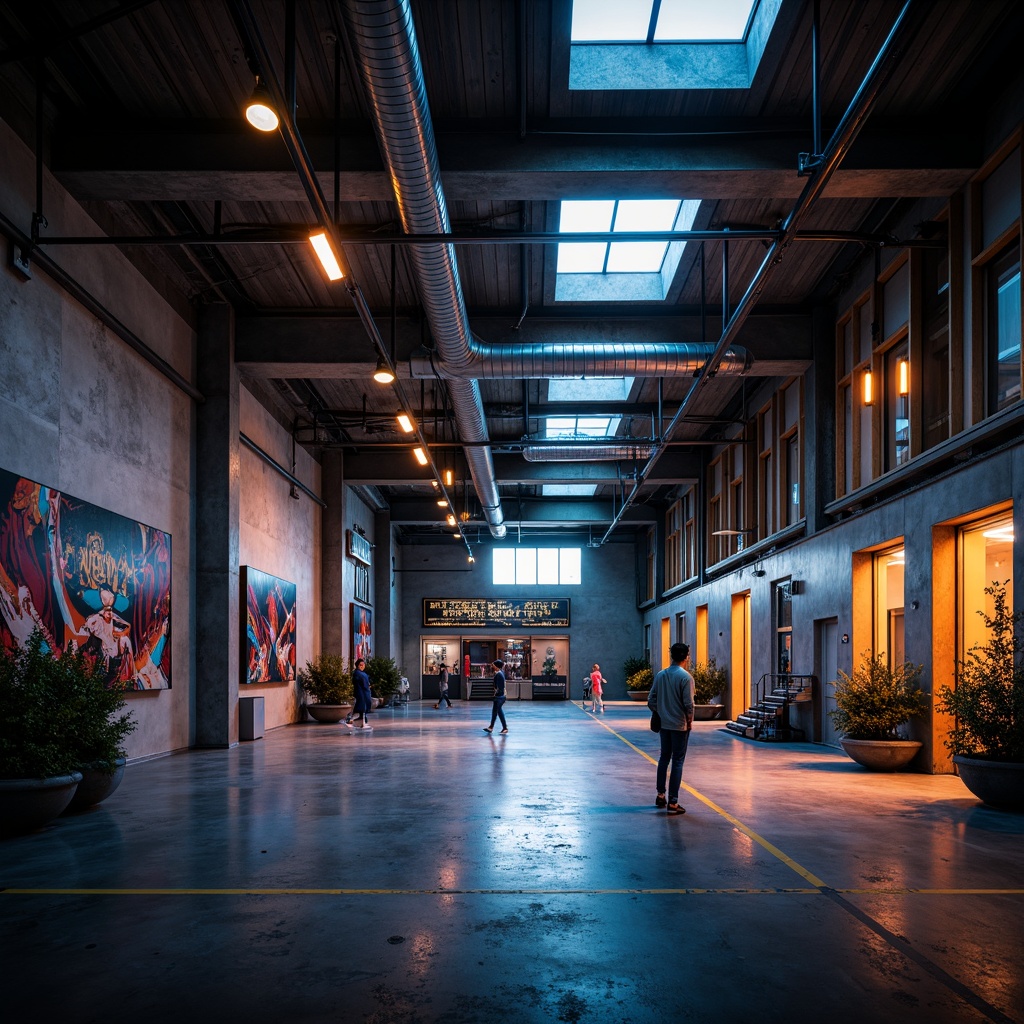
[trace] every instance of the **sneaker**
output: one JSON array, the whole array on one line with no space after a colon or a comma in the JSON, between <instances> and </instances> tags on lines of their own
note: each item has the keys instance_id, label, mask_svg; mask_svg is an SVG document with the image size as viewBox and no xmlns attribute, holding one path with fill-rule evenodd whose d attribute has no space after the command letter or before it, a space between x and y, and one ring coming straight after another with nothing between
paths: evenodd
<instances>
[{"instance_id":1,"label":"sneaker","mask_svg":"<svg viewBox=\"0 0 1024 1024\"><path fill-rule=\"evenodd\" d=\"M361 730L368 731L373 731L373 727L368 725L365 725L361 727L360 726Z\"/></svg>"},{"instance_id":2,"label":"sneaker","mask_svg":"<svg viewBox=\"0 0 1024 1024\"><path fill-rule=\"evenodd\" d=\"M491 727L485 727L484 726L483 731L490 733L493 731Z\"/></svg>"},{"instance_id":3,"label":"sneaker","mask_svg":"<svg viewBox=\"0 0 1024 1024\"><path fill-rule=\"evenodd\" d=\"M507 728L502 730L500 732L501 735L507 734L509 730Z\"/></svg>"}]
</instances>

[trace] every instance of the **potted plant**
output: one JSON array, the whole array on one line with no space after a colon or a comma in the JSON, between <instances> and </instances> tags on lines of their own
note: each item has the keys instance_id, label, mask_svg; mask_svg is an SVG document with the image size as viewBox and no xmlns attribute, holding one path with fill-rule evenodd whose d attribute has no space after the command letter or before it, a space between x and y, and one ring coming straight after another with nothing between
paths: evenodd
<instances>
[{"instance_id":1,"label":"potted plant","mask_svg":"<svg viewBox=\"0 0 1024 1024\"><path fill-rule=\"evenodd\" d=\"M894 771L907 765L922 746L921 742L905 738L902 733L907 722L924 713L926 697L917 684L923 667L907 662L893 669L881 654L873 656L865 651L859 664L850 676L840 670L838 679L828 684L834 687L836 708L827 712L833 724L842 737L839 743L851 758L868 769L878 771Z\"/></svg>"},{"instance_id":2,"label":"potted plant","mask_svg":"<svg viewBox=\"0 0 1024 1024\"><path fill-rule=\"evenodd\" d=\"M387 706L399 691L401 687L401 671L394 659L381 656L372 656L366 659L366 671L370 679L372 695L379 700L381 706Z\"/></svg>"},{"instance_id":3,"label":"potted plant","mask_svg":"<svg viewBox=\"0 0 1024 1024\"><path fill-rule=\"evenodd\" d=\"M724 695L727 683L727 672L725 668L717 666L716 659L712 658L705 663L699 663L692 668L691 672L694 682L694 701L695 707L694 716L695 720L713 720L719 717L723 710L723 704L714 702Z\"/></svg>"},{"instance_id":4,"label":"potted plant","mask_svg":"<svg viewBox=\"0 0 1024 1024\"><path fill-rule=\"evenodd\" d=\"M103 801L115 791L122 781L126 763L125 739L138 725L126 710L126 687L122 684L107 685L102 673L95 670L82 655L65 651L58 663L63 668L58 678L63 690L58 699L68 704L74 715L76 724L70 739L78 759L78 769L83 776L67 808L68 812L83 810Z\"/></svg>"},{"instance_id":5,"label":"potted plant","mask_svg":"<svg viewBox=\"0 0 1024 1024\"><path fill-rule=\"evenodd\" d=\"M631 699L638 702L645 703L651 686L653 682L653 671L647 659L631 657L626 659L624 666L627 694Z\"/></svg>"},{"instance_id":6,"label":"potted plant","mask_svg":"<svg viewBox=\"0 0 1024 1024\"><path fill-rule=\"evenodd\" d=\"M1005 584L994 583L984 591L993 599L993 615L979 610L989 633L987 642L971 647L966 658L958 662L955 686L944 685L939 689L940 710L955 717L954 725L946 743L963 782L974 795L990 806L1008 809L1024 809L1024 643L1015 631L1023 615L1008 608Z\"/></svg>"},{"instance_id":7,"label":"potted plant","mask_svg":"<svg viewBox=\"0 0 1024 1024\"><path fill-rule=\"evenodd\" d=\"M298 675L300 686L314 703L306 702L306 711L315 721L325 723L338 723L351 712L353 707L354 689L350 673L346 661L341 655L322 652L312 662L308 662Z\"/></svg>"},{"instance_id":8,"label":"potted plant","mask_svg":"<svg viewBox=\"0 0 1024 1024\"><path fill-rule=\"evenodd\" d=\"M68 806L82 777L77 769L79 757L71 738L74 730L74 716L71 708L53 699L60 688L58 677L68 664L64 658L55 660L40 631L35 630L24 647L14 649L0 648L0 834L10 836L38 829L56 817Z\"/></svg>"}]
</instances>

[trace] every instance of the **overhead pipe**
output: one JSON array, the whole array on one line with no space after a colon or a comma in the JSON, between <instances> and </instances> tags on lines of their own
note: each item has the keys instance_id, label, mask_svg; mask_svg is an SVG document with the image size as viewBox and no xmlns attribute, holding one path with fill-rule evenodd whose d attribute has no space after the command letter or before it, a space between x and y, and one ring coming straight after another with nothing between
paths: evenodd
<instances>
[{"instance_id":1,"label":"overhead pipe","mask_svg":"<svg viewBox=\"0 0 1024 1024\"><path fill-rule=\"evenodd\" d=\"M780 237L771 244L761 264L752 277L743 295L726 324L702 375L689 388L659 445L636 478L632 489L599 543L606 542L626 512L636 500L643 482L653 469L678 423L683 419L697 392L713 371L755 306L757 298L782 260L801 223L824 191L829 181L852 146L895 68L895 55L909 29L911 8L920 0L906 0L861 84L821 155L793 208L781 226Z\"/></svg>"}]
</instances>

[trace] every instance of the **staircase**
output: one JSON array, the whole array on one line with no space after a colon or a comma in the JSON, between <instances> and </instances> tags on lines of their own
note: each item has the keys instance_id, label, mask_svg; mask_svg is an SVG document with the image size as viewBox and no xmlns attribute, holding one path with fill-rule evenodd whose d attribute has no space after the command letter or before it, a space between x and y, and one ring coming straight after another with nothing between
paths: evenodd
<instances>
[{"instance_id":1,"label":"staircase","mask_svg":"<svg viewBox=\"0 0 1024 1024\"><path fill-rule=\"evenodd\" d=\"M726 729L744 737L765 741L779 741L800 740L804 739L804 730L790 726L790 705L812 701L816 677L812 675L770 674L765 673L755 687L754 704L734 720L725 724Z\"/></svg>"}]
</instances>

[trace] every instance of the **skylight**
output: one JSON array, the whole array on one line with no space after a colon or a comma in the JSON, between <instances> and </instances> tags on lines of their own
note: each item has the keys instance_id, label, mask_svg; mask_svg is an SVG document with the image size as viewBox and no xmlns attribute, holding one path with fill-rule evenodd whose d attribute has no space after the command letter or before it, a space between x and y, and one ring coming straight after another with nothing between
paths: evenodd
<instances>
[{"instance_id":1,"label":"skylight","mask_svg":"<svg viewBox=\"0 0 1024 1024\"><path fill-rule=\"evenodd\" d=\"M618 0L574 0L571 35L572 42L657 42L744 41L757 0L661 0L660 5L648 0L625 4Z\"/></svg>"},{"instance_id":2,"label":"skylight","mask_svg":"<svg viewBox=\"0 0 1024 1024\"><path fill-rule=\"evenodd\" d=\"M546 422L544 436L548 438L561 438L572 439L580 437L604 438L613 436L621 420L620 416L606 416L602 417L551 417Z\"/></svg>"},{"instance_id":3,"label":"skylight","mask_svg":"<svg viewBox=\"0 0 1024 1024\"><path fill-rule=\"evenodd\" d=\"M596 485L576 484L542 484L542 495L550 497L592 497L596 492Z\"/></svg>"},{"instance_id":4,"label":"skylight","mask_svg":"<svg viewBox=\"0 0 1024 1024\"><path fill-rule=\"evenodd\" d=\"M570 90L676 90L749 89L753 83L783 0L577 0L573 1L568 83Z\"/></svg>"},{"instance_id":5,"label":"skylight","mask_svg":"<svg viewBox=\"0 0 1024 1024\"><path fill-rule=\"evenodd\" d=\"M549 380L547 396L549 402L576 401L609 402L621 403L627 400L634 381L633 377L626 378L590 378L586 379L558 378Z\"/></svg>"},{"instance_id":6,"label":"skylight","mask_svg":"<svg viewBox=\"0 0 1024 1024\"><path fill-rule=\"evenodd\" d=\"M558 244L556 267L556 301L664 301L685 246L685 241L662 241L600 242L562 242ZM560 205L559 232L659 232L690 229L699 207L699 200L661 199L608 199L604 200L563 200Z\"/></svg>"}]
</instances>

